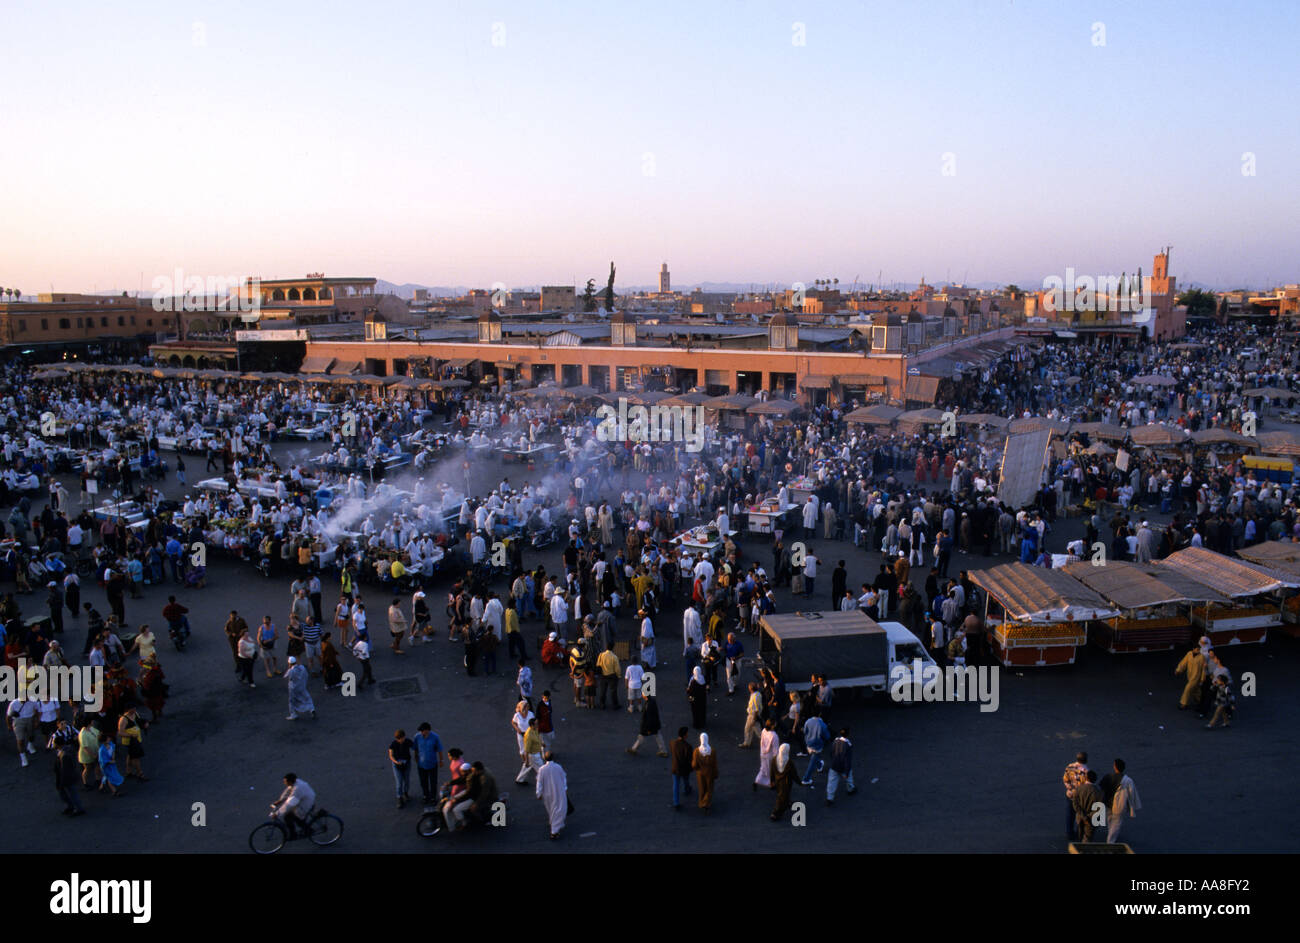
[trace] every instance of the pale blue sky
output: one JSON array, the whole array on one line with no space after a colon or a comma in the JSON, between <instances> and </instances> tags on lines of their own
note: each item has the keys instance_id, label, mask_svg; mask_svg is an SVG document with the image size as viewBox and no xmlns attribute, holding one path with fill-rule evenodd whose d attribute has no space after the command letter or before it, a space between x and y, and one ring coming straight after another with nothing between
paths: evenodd
<instances>
[{"instance_id":1,"label":"pale blue sky","mask_svg":"<svg viewBox=\"0 0 1300 943\"><path fill-rule=\"evenodd\" d=\"M366 275L431 284L601 283L613 258L622 284L650 284L666 259L679 289L703 280L772 283L827 277L897 280L1040 281L1046 274L1131 272L1170 242L1176 276L1223 286L1300 280L1300 123L1298 119L1300 4L1191 2L687 2L286 3L82 2L6 4L0 70L0 164L5 216L0 232L0 283L32 291L148 288L155 274ZM1244 153L1255 154L1255 176L1242 175ZM1105 46L1094 45L1094 23L1105 24ZM942 174L945 153L953 154L956 175Z\"/></svg>"}]
</instances>

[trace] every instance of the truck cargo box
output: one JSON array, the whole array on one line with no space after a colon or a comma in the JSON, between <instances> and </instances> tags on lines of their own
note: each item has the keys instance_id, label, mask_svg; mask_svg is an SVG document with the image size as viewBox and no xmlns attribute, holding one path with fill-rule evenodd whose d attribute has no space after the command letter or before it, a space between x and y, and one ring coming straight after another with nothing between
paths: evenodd
<instances>
[{"instance_id":1,"label":"truck cargo box","mask_svg":"<svg viewBox=\"0 0 1300 943\"><path fill-rule=\"evenodd\" d=\"M839 680L887 677L890 665L888 635L886 630L860 610L848 612L800 612L765 615L761 619L760 652L769 663L773 663L788 689L797 690L807 687L812 673L824 674L832 684Z\"/></svg>"}]
</instances>

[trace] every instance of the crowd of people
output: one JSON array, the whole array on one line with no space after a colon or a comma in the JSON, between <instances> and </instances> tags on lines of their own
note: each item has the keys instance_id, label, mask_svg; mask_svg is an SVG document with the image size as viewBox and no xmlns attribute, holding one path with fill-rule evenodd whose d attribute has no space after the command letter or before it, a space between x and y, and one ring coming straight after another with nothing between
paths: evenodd
<instances>
[{"instance_id":1,"label":"crowd of people","mask_svg":"<svg viewBox=\"0 0 1300 943\"><path fill-rule=\"evenodd\" d=\"M754 787L775 790L774 821L790 809L790 788L827 770L827 802L855 789L849 727L831 725L832 689L823 676L799 693L759 658L761 619L781 609L860 610L913 631L940 663L977 664L989 659L979 590L964 566L973 555L1050 567L1084 557L1101 540L1113 559L1151 561L1190 545L1230 552L1267 539L1300 539L1294 483L1257 479L1231 449L1106 447L1148 423L1241 432L1273 406L1247 389L1296 383L1296 349L1286 335L1253 337L1254 358L1240 357L1240 338L1210 330L1197 343L1130 348L1020 347L980 370L940 384L938 405L961 404L961 412L1072 423L1051 452L1033 503L1013 508L999 499L1002 429L975 422L944 436L936 425L865 425L847 420L854 404L814 404L792 422L763 416L710 433L706 450L689 454L680 443L603 443L594 434L595 419L572 400L515 393L452 393L435 405L282 382L185 383L137 374L89 373L42 381L11 365L3 377L6 524L0 566L16 588L0 604L7 665L64 663L65 618L88 620L83 657L106 670L106 709L97 716L14 702L8 710L23 765L43 741L64 771L66 729L85 783L120 795L117 749L125 750L127 775L139 775L146 727L137 707L160 719L167 694L155 636L147 625L127 633L126 602L157 586L194 598L205 590L210 552L290 583L287 609L252 626L232 610L224 628L240 684L285 679L289 720L318 716L313 678L329 690L376 683L365 591L386 616L389 651L400 656L442 637L462 647L466 676L496 676L502 654L514 679L520 784L534 778L555 838L565 826L567 775L554 759L551 687L567 672L575 708L639 713L633 756L651 739L671 765L674 807L695 777L700 809L711 809L720 766L710 706L722 692L746 698L742 747L760 752ZM1227 726L1234 703L1230 676L1203 644L1179 665L1188 680L1182 704ZM476 489L475 460L495 448L524 449L552 443L554 459L527 483ZM663 639L680 612L686 684L680 703L692 722L665 744L656 669L676 658ZM451 828L493 796L495 788L481 762L452 770L467 798L445 806ZM742 539L750 514L761 506L776 512L768 547ZM420 739L398 733L389 759L427 769ZM880 557L878 571L853 574L837 549L850 543ZM44 588L49 624L22 620L16 597ZM189 634L187 610L172 597L162 616L178 649ZM301 430L321 444L284 459L283 439ZM105 592L109 615L82 599L82 579ZM187 484L186 454L215 478ZM1062 522L1078 515L1084 535L1067 541ZM561 563L549 571L540 558L555 542ZM171 463L159 458L162 438L179 446ZM1140 373L1169 378L1167 387L1134 382ZM184 497L166 498L170 472ZM63 437L45 434L52 413ZM398 804L410 797L399 775Z\"/></svg>"}]
</instances>

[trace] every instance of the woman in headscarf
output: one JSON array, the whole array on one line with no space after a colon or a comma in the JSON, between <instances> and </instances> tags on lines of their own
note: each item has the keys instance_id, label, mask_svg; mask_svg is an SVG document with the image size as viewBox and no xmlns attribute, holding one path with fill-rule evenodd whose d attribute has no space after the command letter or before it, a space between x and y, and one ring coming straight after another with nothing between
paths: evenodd
<instances>
[{"instance_id":1,"label":"woman in headscarf","mask_svg":"<svg viewBox=\"0 0 1300 943\"><path fill-rule=\"evenodd\" d=\"M718 776L718 767L716 753L712 750L707 733L700 733L699 745L692 754L691 768L696 772L699 793L698 802L699 808L707 813L711 811L714 784Z\"/></svg>"},{"instance_id":2,"label":"woman in headscarf","mask_svg":"<svg viewBox=\"0 0 1300 943\"><path fill-rule=\"evenodd\" d=\"M306 668L300 663L296 657L290 657L289 662L289 668L285 675L288 685L289 713L288 720L297 720L300 714L310 713L315 720L316 714L313 701L307 689L308 674Z\"/></svg>"},{"instance_id":3,"label":"woman in headscarf","mask_svg":"<svg viewBox=\"0 0 1300 943\"><path fill-rule=\"evenodd\" d=\"M693 671L692 677L688 684L687 694L692 716L692 722L695 729L703 731L706 727L707 705L707 687L702 669L697 664Z\"/></svg>"},{"instance_id":4,"label":"woman in headscarf","mask_svg":"<svg viewBox=\"0 0 1300 943\"><path fill-rule=\"evenodd\" d=\"M759 769L755 779L753 787L755 791L761 786L771 787L772 783L771 777L772 765L775 762L780 741L775 729L775 721L770 718L764 722L764 728L760 736Z\"/></svg>"},{"instance_id":5,"label":"woman in headscarf","mask_svg":"<svg viewBox=\"0 0 1300 943\"><path fill-rule=\"evenodd\" d=\"M790 801L795 769L794 765L790 760L790 743L781 744L772 767L772 787L776 792L776 800L770 816L771 821L778 821L790 806Z\"/></svg>"}]
</instances>

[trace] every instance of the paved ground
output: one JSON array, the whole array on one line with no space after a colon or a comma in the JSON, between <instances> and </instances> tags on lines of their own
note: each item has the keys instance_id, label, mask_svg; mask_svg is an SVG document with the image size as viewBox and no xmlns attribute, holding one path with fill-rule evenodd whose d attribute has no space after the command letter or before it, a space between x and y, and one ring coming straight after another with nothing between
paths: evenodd
<instances>
[{"instance_id":1,"label":"paved ground","mask_svg":"<svg viewBox=\"0 0 1300 943\"><path fill-rule=\"evenodd\" d=\"M1241 699L1237 725L1212 732L1176 706L1180 683L1172 675L1179 654L1113 656L1087 649L1075 667L1003 672L998 712L981 713L975 704L893 705L886 699L836 705L833 721L853 728L859 793L824 808L824 776L794 797L807 803L807 826L768 822L772 795L751 790L757 752L738 750L744 699L715 698L710 706L710 735L720 755L714 814L706 819L692 806L675 813L667 760L623 752L635 736L638 717L572 708L567 679L555 678L556 750L568 773L575 813L561 842L549 842L543 809L527 789L512 784L516 742L508 726L515 696L505 657L501 675L467 679L459 649L444 639L401 657L377 647L373 664L379 680L418 678L421 694L385 699L373 688L346 699L312 679L319 720L288 723L283 679L267 681L248 691L236 681L221 626L231 607L255 623L264 613L283 623L289 580L268 582L248 568L214 560L207 589L183 595L196 635L183 654L160 647L172 692L165 719L148 733L145 785L130 780L118 801L97 793L85 793L89 815L70 821L60 814L46 757L21 770L7 736L0 747L0 789L6 798L3 849L90 852L247 852L246 836L278 792L281 773L292 768L347 822L343 843L328 852L299 844L287 853L436 852L445 850L612 852L782 850L1063 852L1061 770L1077 750L1087 750L1103 772L1117 755L1127 760L1145 806L1123 837L1140 852L1293 851L1298 830L1290 822L1300 706L1300 642L1277 634L1265 645L1230 650L1225 660L1235 676L1255 671L1258 697ZM396 810L385 748L395 728L429 720L448 747L459 746L494 771L502 791L511 791L509 826L425 841L414 832L419 804ZM658 677L665 732L688 722L678 611L662 618ZM850 586L878 570L879 558L844 543L817 542L829 570L840 556L849 561ZM126 602L130 621L160 623L168 587L149 588L143 600ZM1000 561L956 555L953 572ZM370 594L378 641L387 599ZM84 620L67 624L73 646L80 651ZM764 542L743 542L742 549L770 562ZM108 612L102 591L84 587L83 597ZM503 469L484 462L483 481L499 481ZM206 827L195 827L193 803L205 803ZM44 608L39 596L19 600L32 612ZM549 569L559 567L558 549L542 557ZM624 639L635 631L630 617L619 624ZM531 654L536 623L524 623ZM794 608L786 591L777 600L784 611Z\"/></svg>"}]
</instances>

